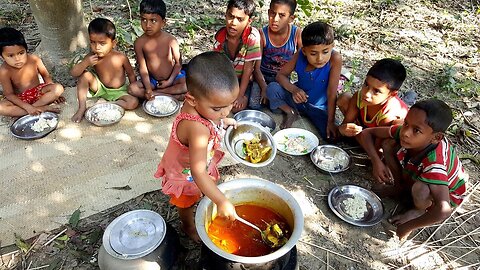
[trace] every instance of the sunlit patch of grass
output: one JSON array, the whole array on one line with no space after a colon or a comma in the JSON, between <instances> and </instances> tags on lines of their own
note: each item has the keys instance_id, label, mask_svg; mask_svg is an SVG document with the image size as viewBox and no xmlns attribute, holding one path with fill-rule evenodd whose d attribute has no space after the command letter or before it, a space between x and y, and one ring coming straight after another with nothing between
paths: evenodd
<instances>
[{"instance_id":1,"label":"sunlit patch of grass","mask_svg":"<svg viewBox=\"0 0 480 270\"><path fill-rule=\"evenodd\" d=\"M457 71L453 65L449 65L444 67L444 68L437 78L437 84L441 90L445 93L463 97L476 97L480 96L480 83L470 78L464 78L457 75Z\"/></svg>"}]
</instances>

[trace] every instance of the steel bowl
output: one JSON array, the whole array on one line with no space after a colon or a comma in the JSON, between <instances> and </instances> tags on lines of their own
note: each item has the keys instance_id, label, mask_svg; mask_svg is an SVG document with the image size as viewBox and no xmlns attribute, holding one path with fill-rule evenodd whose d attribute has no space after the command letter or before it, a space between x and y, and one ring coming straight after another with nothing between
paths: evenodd
<instances>
[{"instance_id":1,"label":"steel bowl","mask_svg":"<svg viewBox=\"0 0 480 270\"><path fill-rule=\"evenodd\" d=\"M254 122L259 124L264 127L267 127L271 133L276 127L276 123L274 119L269 115L261 111L255 110L244 110L239 112L238 112L234 115L234 119L239 122L240 121L245 121Z\"/></svg>"},{"instance_id":2,"label":"steel bowl","mask_svg":"<svg viewBox=\"0 0 480 270\"><path fill-rule=\"evenodd\" d=\"M29 140L38 139L44 137L54 130L55 130L58 124L58 114L51 112L44 112L39 115L26 115L17 119L10 127L10 133L15 137L20 139ZM50 126L39 132L33 131L32 126L41 118L49 120L55 119L57 123L53 126Z\"/></svg>"},{"instance_id":3,"label":"steel bowl","mask_svg":"<svg viewBox=\"0 0 480 270\"><path fill-rule=\"evenodd\" d=\"M378 224L382 220L384 212L384 207L379 197L373 192L361 187L354 185L335 186L329 193L328 198L328 204L331 210L340 218L350 224L363 227L372 226ZM357 218L350 216L347 212L346 207L344 202L348 199L353 197L358 196L364 200L366 204L366 209L367 209L361 218Z\"/></svg>"},{"instance_id":4,"label":"steel bowl","mask_svg":"<svg viewBox=\"0 0 480 270\"><path fill-rule=\"evenodd\" d=\"M226 131L224 138L224 144L231 155L235 160L245 165L252 167L262 167L267 165L271 163L274 159L276 155L277 149L273 137L266 127L264 127L257 123L241 121L237 123L237 128L230 126ZM271 147L270 153L267 153L268 157L263 159L260 163L252 163L246 160L242 150L244 141L252 139L256 134L260 134L260 141Z\"/></svg>"},{"instance_id":5,"label":"steel bowl","mask_svg":"<svg viewBox=\"0 0 480 270\"><path fill-rule=\"evenodd\" d=\"M122 107L114 103L99 103L89 108L85 113L85 119L89 122L97 126L107 126L112 125L119 122L124 115L125 111ZM100 114L111 111L118 116L113 119L101 119Z\"/></svg>"},{"instance_id":6,"label":"steel bowl","mask_svg":"<svg viewBox=\"0 0 480 270\"><path fill-rule=\"evenodd\" d=\"M339 147L332 145L320 145L315 148L310 154L310 158L317 168L323 172L330 173L337 173L342 172L348 169L351 163L351 157L346 151Z\"/></svg>"},{"instance_id":7,"label":"steel bowl","mask_svg":"<svg viewBox=\"0 0 480 270\"><path fill-rule=\"evenodd\" d=\"M175 114L179 110L180 106L180 102L176 99L170 96L164 95L156 95L153 100L144 101L143 106L143 110L148 114L157 117L166 117Z\"/></svg>"},{"instance_id":8,"label":"steel bowl","mask_svg":"<svg viewBox=\"0 0 480 270\"><path fill-rule=\"evenodd\" d=\"M292 249L300 238L303 230L304 222L303 214L300 206L293 195L279 185L266 180L246 178L244 179L235 179L218 185L218 187L230 201L234 205L247 203L254 204L274 210L275 212L284 217L292 230L292 234L286 243L279 249L267 255L255 257L248 257L231 254L224 251L214 244L207 234L208 228L217 214L217 207L208 197L204 197L200 202L196 210L195 219L195 223L196 229L202 241L211 251L224 258L230 261L251 264L260 264L270 262L279 258L284 255ZM255 267L255 269L272 269L270 268L261 268Z\"/></svg>"}]
</instances>

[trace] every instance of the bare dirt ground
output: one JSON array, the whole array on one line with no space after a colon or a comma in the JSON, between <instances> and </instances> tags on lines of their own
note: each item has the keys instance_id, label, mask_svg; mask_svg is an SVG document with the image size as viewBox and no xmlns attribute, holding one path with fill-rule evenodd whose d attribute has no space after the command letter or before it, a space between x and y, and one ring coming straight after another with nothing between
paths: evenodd
<instances>
[{"instance_id":1,"label":"bare dirt ground","mask_svg":"<svg viewBox=\"0 0 480 270\"><path fill-rule=\"evenodd\" d=\"M323 20L332 24L337 32L337 49L342 53L345 66L360 80L347 86L354 91L359 89L366 71L375 60L385 57L393 57L402 60L408 71L408 77L401 91L414 90L420 99L433 96L444 100L455 109L455 120L447 135L454 142L471 177L471 194L468 201L446 222L411 235L409 242L401 243L391 235L391 227L386 220L373 227L361 228L345 224L329 210L326 200L327 193L334 185L329 176L316 171L308 156L293 157L279 153L272 165L257 169L237 165L221 168L221 174L225 180L243 177L257 177L267 179L283 186L298 198L305 215L304 233L299 244L299 269L434 269L479 269L480 257L478 229L480 196L476 188L479 174L480 116L480 71L479 67L480 33L480 11L478 1L416 1L406 0L339 1L314 2L310 13L302 11L297 12L297 23L302 26L316 20ZM2 257L0 269L98 269L96 258L103 230L114 218L127 211L138 209L149 209L159 212L173 227L178 228L178 215L160 192L151 192L95 215L77 220L75 214L69 224L25 242L17 241L17 247L25 250ZM167 7L168 26L166 30L178 37L185 60L211 47L214 31L222 26L225 3L217 0L203 1L170 1ZM95 17L105 16L114 20L119 30L120 48L133 57L131 43L133 31L128 21L131 13L134 20L138 20L138 1L83 1L86 22ZM0 25L11 25L20 29L26 34L29 44L34 48L40 41L27 1L21 0L12 1L0 0ZM348 149L355 161L348 171L334 176L338 184L355 184L369 188L371 176L368 158L357 149ZM181 235L181 241L187 250L178 269L192 269L198 264L199 247ZM385 218L405 210L405 206L395 201L385 199ZM65 74L56 74L58 79L65 84L73 83ZM258 26L266 23L264 6L261 16L256 17ZM42 245L59 233L58 238L46 245ZM5 246L2 251L5 255L13 248Z\"/></svg>"}]
</instances>

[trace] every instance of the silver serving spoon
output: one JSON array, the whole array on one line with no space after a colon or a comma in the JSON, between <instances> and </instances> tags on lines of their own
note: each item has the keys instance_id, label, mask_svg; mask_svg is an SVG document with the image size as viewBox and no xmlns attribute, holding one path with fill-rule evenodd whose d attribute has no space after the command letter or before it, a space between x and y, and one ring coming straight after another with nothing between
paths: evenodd
<instances>
[{"instance_id":1,"label":"silver serving spoon","mask_svg":"<svg viewBox=\"0 0 480 270\"><path fill-rule=\"evenodd\" d=\"M266 232L262 231L260 228L246 220L242 218L236 214L235 213L235 218L242 223L260 232L263 242L268 245L272 247L276 246L273 244L275 243L271 243L267 238Z\"/></svg>"}]
</instances>

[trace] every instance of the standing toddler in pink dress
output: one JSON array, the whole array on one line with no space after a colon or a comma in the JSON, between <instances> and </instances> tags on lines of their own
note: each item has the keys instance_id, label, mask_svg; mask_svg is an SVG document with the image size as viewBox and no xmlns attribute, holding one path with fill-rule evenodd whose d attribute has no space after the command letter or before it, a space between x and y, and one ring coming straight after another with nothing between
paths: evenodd
<instances>
[{"instance_id":1,"label":"standing toddler in pink dress","mask_svg":"<svg viewBox=\"0 0 480 270\"><path fill-rule=\"evenodd\" d=\"M236 125L235 119L227 118L238 95L239 89L238 81L230 61L223 54L215 52L207 52L194 57L188 64L186 75L187 92L185 96L185 101L180 113L174 121L170 138L167 148L158 167L155 177L162 177L162 192L171 197L170 203L176 206L182 223L182 228L196 243L200 240L195 227L193 211L195 203L199 201L203 193L217 205L217 215L231 220L235 219L235 208L217 187L215 182L220 178L217 165L225 154L220 149L221 136L224 126Z\"/></svg>"}]
</instances>

